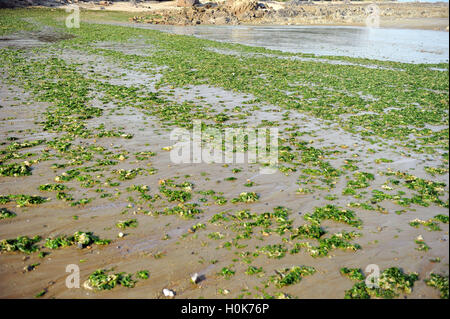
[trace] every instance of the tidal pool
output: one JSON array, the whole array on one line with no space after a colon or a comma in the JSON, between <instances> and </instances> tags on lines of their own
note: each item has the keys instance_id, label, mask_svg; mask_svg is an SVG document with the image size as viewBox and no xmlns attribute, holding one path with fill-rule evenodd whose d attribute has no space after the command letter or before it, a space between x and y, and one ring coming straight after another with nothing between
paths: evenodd
<instances>
[{"instance_id":1,"label":"tidal pool","mask_svg":"<svg viewBox=\"0 0 450 319\"><path fill-rule=\"evenodd\" d=\"M345 56L412 63L438 63L449 62L449 38L447 32L426 30L400 29L374 28L339 26L180 26L158 25L138 25L138 27L155 29L176 34L189 35L212 40L262 47L289 52L313 53L319 55L328 55Z\"/></svg>"}]
</instances>

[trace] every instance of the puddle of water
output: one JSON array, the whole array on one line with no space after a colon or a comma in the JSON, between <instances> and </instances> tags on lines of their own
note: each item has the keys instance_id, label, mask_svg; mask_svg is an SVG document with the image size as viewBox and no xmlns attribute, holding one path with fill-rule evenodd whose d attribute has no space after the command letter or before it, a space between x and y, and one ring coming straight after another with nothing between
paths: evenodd
<instances>
[{"instance_id":1,"label":"puddle of water","mask_svg":"<svg viewBox=\"0 0 450 319\"><path fill-rule=\"evenodd\" d=\"M3 37L0 37L0 48L10 47L15 48L27 48L45 45L46 44L60 41L70 39L75 37L74 35L56 32L48 28L43 28L42 30L34 32L18 32L18 33Z\"/></svg>"}]
</instances>

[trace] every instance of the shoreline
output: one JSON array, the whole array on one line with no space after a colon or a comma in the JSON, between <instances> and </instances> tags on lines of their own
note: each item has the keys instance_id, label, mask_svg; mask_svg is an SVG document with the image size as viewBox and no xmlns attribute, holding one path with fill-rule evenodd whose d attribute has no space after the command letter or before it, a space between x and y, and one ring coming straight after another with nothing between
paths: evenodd
<instances>
[{"instance_id":1,"label":"shoreline","mask_svg":"<svg viewBox=\"0 0 450 319\"><path fill-rule=\"evenodd\" d=\"M445 22L449 20L444 18L440 19L436 18L425 18L423 19L403 19L399 22L390 20L381 21L380 26L377 28L384 29L400 29L423 30L445 32L449 32L446 28L447 26ZM359 23L325 23L293 24L272 23L262 24L241 23L236 26L280 26L317 27L323 26L324 27L363 27L369 28L365 24ZM200 26L231 26L226 24L221 25L207 24L201 24Z\"/></svg>"},{"instance_id":2,"label":"shoreline","mask_svg":"<svg viewBox=\"0 0 450 319\"><path fill-rule=\"evenodd\" d=\"M187 27L233 27L237 26L258 27L278 27L286 26L295 27L350 27L370 28L363 24L357 23L337 24L339 23L307 24L280 24L272 23L262 24L243 23L235 25L230 25L226 24L220 25L210 24L190 25ZM448 33L449 31L445 29L442 22L435 19L431 18L430 19L425 19L425 21L433 22L431 21L437 22L434 24L425 25L422 23L408 23L410 20L404 21L400 24L396 24L391 21L386 21L378 27L373 29L379 29L418 30L429 31L444 32ZM149 24L139 23L127 21L128 22L121 22L130 27L134 26L138 27L144 25L153 25ZM89 20L85 20L84 22L91 23L107 23L112 22L107 20L101 21ZM184 26L178 25L164 25L167 26L182 27ZM442 27L438 27L439 24ZM154 24L155 26L158 24Z\"/></svg>"}]
</instances>

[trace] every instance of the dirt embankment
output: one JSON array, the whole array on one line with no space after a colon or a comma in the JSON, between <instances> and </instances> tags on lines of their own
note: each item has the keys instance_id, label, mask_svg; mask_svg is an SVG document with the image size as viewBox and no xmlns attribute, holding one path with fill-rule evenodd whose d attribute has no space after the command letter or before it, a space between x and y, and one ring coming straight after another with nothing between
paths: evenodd
<instances>
[{"instance_id":1,"label":"dirt embankment","mask_svg":"<svg viewBox=\"0 0 450 319\"><path fill-rule=\"evenodd\" d=\"M234 24L287 24L310 25L314 24L325 25L329 24L346 25L365 25L368 18L379 16L381 26L387 25L394 26L397 22L400 26L419 27L444 30L448 27L448 3L397 3L393 2L372 4L365 2L346 3L342 2L308 2L296 0L284 3L269 1L259 2L255 0L228 0L221 2L213 2L201 3L181 8L167 7L161 10L152 10L150 14L144 14L133 17L131 21L158 24L186 25L209 24L213 25ZM417 23L411 23L412 19ZM429 22L434 19L434 23Z\"/></svg>"}]
</instances>

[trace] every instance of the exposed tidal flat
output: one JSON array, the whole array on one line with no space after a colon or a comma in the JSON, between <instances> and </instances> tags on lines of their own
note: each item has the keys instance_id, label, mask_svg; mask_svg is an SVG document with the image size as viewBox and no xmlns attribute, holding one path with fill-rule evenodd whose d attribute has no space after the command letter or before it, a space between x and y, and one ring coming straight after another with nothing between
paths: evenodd
<instances>
[{"instance_id":1,"label":"exposed tidal flat","mask_svg":"<svg viewBox=\"0 0 450 319\"><path fill-rule=\"evenodd\" d=\"M164 298L163 288L179 298L448 298L448 96L449 92L448 63L410 63L354 57L280 51L126 26L93 23L95 13L77 30L64 27L65 11L36 9L0 11L0 139L0 298ZM279 148L277 172L267 175L259 173L263 163L173 164L170 157L170 134L174 128L192 129L194 119L214 128L279 128ZM73 264L80 268L80 289L66 287L66 267ZM379 288L370 288L364 283L368 265L376 265L380 271Z\"/></svg>"}]
</instances>

